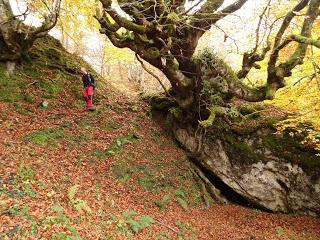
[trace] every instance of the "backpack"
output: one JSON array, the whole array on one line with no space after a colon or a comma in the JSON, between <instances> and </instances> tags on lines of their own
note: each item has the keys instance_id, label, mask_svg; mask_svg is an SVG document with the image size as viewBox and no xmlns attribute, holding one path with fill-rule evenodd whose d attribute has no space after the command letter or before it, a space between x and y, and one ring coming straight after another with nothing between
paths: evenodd
<instances>
[{"instance_id":1,"label":"backpack","mask_svg":"<svg viewBox=\"0 0 320 240\"><path fill-rule=\"evenodd\" d=\"M87 74L89 79L91 83L91 86L95 89L97 86L97 82L93 76L89 73Z\"/></svg>"}]
</instances>

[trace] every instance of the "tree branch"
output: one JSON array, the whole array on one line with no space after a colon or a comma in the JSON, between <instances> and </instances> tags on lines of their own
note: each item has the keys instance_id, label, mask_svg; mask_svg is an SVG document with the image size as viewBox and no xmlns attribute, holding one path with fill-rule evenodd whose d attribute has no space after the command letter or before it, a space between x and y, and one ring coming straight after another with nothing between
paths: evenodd
<instances>
[{"instance_id":1,"label":"tree branch","mask_svg":"<svg viewBox=\"0 0 320 240\"><path fill-rule=\"evenodd\" d=\"M297 12L301 11L302 9L306 7L309 2L309 0L302 0L289 12L287 14L284 19L280 28L279 31L278 31L274 41L273 50L269 59L268 66L268 72L270 72L275 69L276 63L278 59L279 56L277 51L276 50L280 44L282 37L289 26L292 19L296 16Z\"/></svg>"},{"instance_id":2,"label":"tree branch","mask_svg":"<svg viewBox=\"0 0 320 240\"><path fill-rule=\"evenodd\" d=\"M213 24L225 17L233 13L241 8L248 0L238 0L232 4L229 5L223 9L221 11L208 13L198 12L192 16L196 19L190 24L196 28L200 28L204 31L208 30Z\"/></svg>"},{"instance_id":3,"label":"tree branch","mask_svg":"<svg viewBox=\"0 0 320 240\"><path fill-rule=\"evenodd\" d=\"M320 0L304 0L299 2L293 10L287 14L279 31L275 39L274 48L269 60L268 67L267 91L266 96L269 99L274 97L275 91L285 85L284 81L285 77L291 76L293 68L299 64L302 64L307 50L308 44L314 45L314 46L318 44L318 42L311 39L311 32L313 24L319 13ZM280 42L285 30L286 30L289 25L291 20L296 14L295 9L302 10L307 4L308 2L309 4L305 18L303 24L300 35L292 35L281 43ZM280 50L284 48L290 41L295 41L299 43L294 52L288 59L288 60L276 66L276 63L279 57Z\"/></svg>"},{"instance_id":4,"label":"tree branch","mask_svg":"<svg viewBox=\"0 0 320 240\"><path fill-rule=\"evenodd\" d=\"M262 68L255 62L263 61L267 53L271 48L270 43L271 42L267 41L267 46L263 48L262 53L258 55L257 51L259 46L259 32L263 17L265 14L270 5L271 1L272 0L268 0L266 7L263 10L260 16L259 15L259 20L258 25L256 31L256 40L254 49L250 52L244 53L242 65L242 69L237 73L238 78L245 78L253 67L257 69L258 69Z\"/></svg>"},{"instance_id":5,"label":"tree branch","mask_svg":"<svg viewBox=\"0 0 320 240\"><path fill-rule=\"evenodd\" d=\"M49 15L45 16L45 19L41 26L30 32L30 36L31 41L33 41L37 38L39 38L45 36L56 24L57 23L60 11L61 4L61 0L55 0L53 3L53 7L51 12Z\"/></svg>"},{"instance_id":6,"label":"tree branch","mask_svg":"<svg viewBox=\"0 0 320 240\"><path fill-rule=\"evenodd\" d=\"M140 63L143 69L156 79L159 83L163 89L166 95L166 96L170 96L170 95L166 88L159 77L146 67L143 62L140 58L138 54L135 54L135 55L137 59Z\"/></svg>"},{"instance_id":7,"label":"tree branch","mask_svg":"<svg viewBox=\"0 0 320 240\"><path fill-rule=\"evenodd\" d=\"M119 26L123 27L128 30L141 34L144 34L146 29L144 26L136 24L129 20L124 17L120 16L120 14L115 10L111 8L112 1L110 0L103 0L99 1L101 2L104 8L104 9Z\"/></svg>"}]
</instances>

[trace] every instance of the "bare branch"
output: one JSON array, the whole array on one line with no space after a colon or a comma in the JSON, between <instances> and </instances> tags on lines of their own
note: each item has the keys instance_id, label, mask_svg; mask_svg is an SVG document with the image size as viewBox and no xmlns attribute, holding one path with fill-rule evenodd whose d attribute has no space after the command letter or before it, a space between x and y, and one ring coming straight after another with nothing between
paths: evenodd
<instances>
[{"instance_id":1,"label":"bare branch","mask_svg":"<svg viewBox=\"0 0 320 240\"><path fill-rule=\"evenodd\" d=\"M268 76L267 83L268 87L267 98L272 98L274 95L276 90L284 86L285 85L284 81L285 77L289 77L292 73L292 69L299 64L302 64L307 50L308 45L313 45L315 46L319 44L317 40L313 40L311 37L311 32L313 24L319 13L320 0L304 0L299 2L292 11L287 14L279 31L275 39L274 48L269 60L268 67ZM304 19L303 25L301 31L301 36L297 35L292 35L287 38L281 43L281 39L285 31L289 25L291 20L296 14L296 10L302 10L307 4L309 3L306 15ZM288 60L276 66L280 51L282 49L292 41L295 41L299 43L294 52L288 59Z\"/></svg>"},{"instance_id":2,"label":"bare branch","mask_svg":"<svg viewBox=\"0 0 320 240\"><path fill-rule=\"evenodd\" d=\"M271 1L272 0L268 0L267 4L260 15L256 31L256 38L255 45L254 49L249 52L245 53L244 53L242 65L242 69L237 73L238 78L245 78L253 67L257 69L258 69L262 68L256 62L262 61L271 48L270 45L271 45L269 41L267 41L267 46L263 48L261 54L257 53L257 52L259 45L259 32L262 21L263 18L266 12L270 5Z\"/></svg>"},{"instance_id":3,"label":"bare branch","mask_svg":"<svg viewBox=\"0 0 320 240\"><path fill-rule=\"evenodd\" d=\"M60 11L61 4L61 0L55 0L52 6L52 10L49 11L51 12L49 15L45 16L45 19L41 26L37 28L30 33L31 37L29 38L35 39L41 37L42 37L48 33L57 23ZM50 9L48 5L47 7Z\"/></svg>"},{"instance_id":4,"label":"bare branch","mask_svg":"<svg viewBox=\"0 0 320 240\"><path fill-rule=\"evenodd\" d=\"M205 13L200 11L193 15L195 19L191 25L203 29L203 31L209 30L211 26L218 21L240 9L248 0L238 0L232 4L229 5L220 11L216 12L207 12Z\"/></svg>"},{"instance_id":5,"label":"bare branch","mask_svg":"<svg viewBox=\"0 0 320 240\"><path fill-rule=\"evenodd\" d=\"M135 55L137 59L140 63L143 69L156 79L159 83L163 89L167 96L171 96L170 95L166 88L159 77L146 67L143 62L140 58L138 54L135 54Z\"/></svg>"},{"instance_id":6,"label":"bare branch","mask_svg":"<svg viewBox=\"0 0 320 240\"><path fill-rule=\"evenodd\" d=\"M259 15L259 20L258 25L256 31L256 38L255 47L252 52L256 52L258 48L259 44L259 32L263 17L264 17L267 10L270 6L271 0L268 0L266 7L264 8L260 16Z\"/></svg>"}]
</instances>

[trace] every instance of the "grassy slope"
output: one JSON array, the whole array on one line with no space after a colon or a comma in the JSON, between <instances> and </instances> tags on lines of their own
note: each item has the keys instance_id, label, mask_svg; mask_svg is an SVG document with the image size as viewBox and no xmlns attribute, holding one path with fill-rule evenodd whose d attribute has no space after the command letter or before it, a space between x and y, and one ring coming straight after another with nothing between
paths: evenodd
<instances>
[{"instance_id":1,"label":"grassy slope","mask_svg":"<svg viewBox=\"0 0 320 240\"><path fill-rule=\"evenodd\" d=\"M57 42L46 38L33 49L31 62L13 77L5 77L4 66L0 64L0 153L0 239L169 239L320 239L319 219L308 217L288 216L271 214L232 205L215 205L205 210L200 192L188 169L186 157L171 139L149 116L149 108L137 99L129 98L119 95L100 80L98 110L93 113L86 112L81 96L81 81L74 74L74 69L80 65L87 65L79 59L65 52ZM49 101L49 107L45 108L40 105L44 101Z\"/></svg>"}]
</instances>

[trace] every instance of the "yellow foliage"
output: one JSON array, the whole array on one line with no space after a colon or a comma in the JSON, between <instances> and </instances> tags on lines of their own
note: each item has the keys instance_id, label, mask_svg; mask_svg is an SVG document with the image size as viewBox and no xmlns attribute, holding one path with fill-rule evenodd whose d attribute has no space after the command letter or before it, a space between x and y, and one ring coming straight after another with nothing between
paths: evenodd
<instances>
[{"instance_id":1,"label":"yellow foliage","mask_svg":"<svg viewBox=\"0 0 320 240\"><path fill-rule=\"evenodd\" d=\"M291 85L283 89L281 89L277 92L276 97L273 101L266 101L268 102L280 107L281 107L293 112L298 113L298 118L302 121L308 121L312 122L315 127L320 130L320 90L318 85L316 79L309 81L302 82L295 85Z\"/></svg>"}]
</instances>

